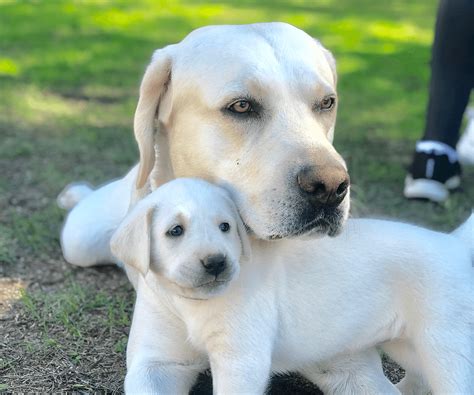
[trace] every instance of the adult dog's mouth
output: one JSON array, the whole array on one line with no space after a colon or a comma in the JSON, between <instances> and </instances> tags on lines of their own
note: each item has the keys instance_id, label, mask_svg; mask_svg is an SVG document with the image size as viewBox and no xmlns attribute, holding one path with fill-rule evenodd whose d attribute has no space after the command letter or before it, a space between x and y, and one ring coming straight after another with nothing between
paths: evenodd
<instances>
[{"instance_id":1,"label":"adult dog's mouth","mask_svg":"<svg viewBox=\"0 0 474 395\"><path fill-rule=\"evenodd\" d=\"M311 233L315 233L326 234L330 236L335 236L339 231L339 225L324 218L319 218L310 222L305 225L299 230L294 233L294 236L299 236Z\"/></svg>"},{"instance_id":2,"label":"adult dog's mouth","mask_svg":"<svg viewBox=\"0 0 474 395\"><path fill-rule=\"evenodd\" d=\"M322 235L327 235L331 237L337 236L342 230L344 219L344 215L341 209L335 208L329 209L322 209L320 213L315 218L308 220L308 216L302 216L302 219L296 223L292 224L287 230L281 233L272 235L268 238L271 240L276 240L284 238L294 238L303 236Z\"/></svg>"}]
</instances>

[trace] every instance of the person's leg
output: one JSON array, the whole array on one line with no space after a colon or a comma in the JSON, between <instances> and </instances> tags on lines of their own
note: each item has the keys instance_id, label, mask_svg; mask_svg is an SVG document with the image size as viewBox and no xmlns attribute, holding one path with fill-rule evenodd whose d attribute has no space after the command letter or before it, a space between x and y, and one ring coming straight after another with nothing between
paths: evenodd
<instances>
[{"instance_id":1,"label":"person's leg","mask_svg":"<svg viewBox=\"0 0 474 395\"><path fill-rule=\"evenodd\" d=\"M459 137L459 129L474 81L474 0L441 0L438 11L432 54L430 87L424 135L417 144L415 154L406 179L404 193L407 198L425 198L439 202L444 201L449 195L449 190L459 187L461 169L459 165L455 147Z\"/></svg>"},{"instance_id":2,"label":"person's leg","mask_svg":"<svg viewBox=\"0 0 474 395\"><path fill-rule=\"evenodd\" d=\"M468 102L473 80L474 70L474 0L441 0L438 12L435 35L432 51L431 74L429 97L424 135L422 140L430 140L442 142L454 148L459 138L459 131L464 111Z\"/></svg>"}]
</instances>

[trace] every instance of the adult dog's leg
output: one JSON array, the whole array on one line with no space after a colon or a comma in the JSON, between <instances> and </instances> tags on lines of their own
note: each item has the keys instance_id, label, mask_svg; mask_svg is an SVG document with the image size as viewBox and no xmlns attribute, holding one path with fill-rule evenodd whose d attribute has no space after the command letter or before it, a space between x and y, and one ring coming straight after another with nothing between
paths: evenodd
<instances>
[{"instance_id":1,"label":"adult dog's leg","mask_svg":"<svg viewBox=\"0 0 474 395\"><path fill-rule=\"evenodd\" d=\"M375 348L355 354L345 355L323 365L308 366L300 371L300 373L314 383L326 394L354 394L400 394L396 387L386 378L383 372L380 356Z\"/></svg>"},{"instance_id":2,"label":"adult dog's leg","mask_svg":"<svg viewBox=\"0 0 474 395\"><path fill-rule=\"evenodd\" d=\"M425 377L431 388L433 394L472 394L474 386L474 370L473 357L474 352L472 342L472 327L470 335L467 324L464 328L453 320L450 322L446 322L445 328L431 326L424 329L417 337L414 342L415 349L420 357L421 366Z\"/></svg>"},{"instance_id":3,"label":"adult dog's leg","mask_svg":"<svg viewBox=\"0 0 474 395\"><path fill-rule=\"evenodd\" d=\"M136 166L123 178L113 182L93 191L84 187L82 191L73 186L65 190L58 198L58 203L67 206L73 206L65 221L61 234L61 244L64 257L71 264L84 267L103 264L117 263L110 251L110 239L114 231L129 209L131 194L137 171ZM81 191L85 193L75 193ZM78 203L74 205L77 199Z\"/></svg>"}]
</instances>

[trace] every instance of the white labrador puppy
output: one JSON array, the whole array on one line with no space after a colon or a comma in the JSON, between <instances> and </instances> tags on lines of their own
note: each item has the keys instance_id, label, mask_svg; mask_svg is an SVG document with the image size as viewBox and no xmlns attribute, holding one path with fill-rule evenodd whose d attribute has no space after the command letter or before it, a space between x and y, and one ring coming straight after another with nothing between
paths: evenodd
<instances>
[{"instance_id":1,"label":"white labrador puppy","mask_svg":"<svg viewBox=\"0 0 474 395\"><path fill-rule=\"evenodd\" d=\"M349 220L345 231L336 238L325 238L318 241L272 241L252 240L249 248L246 232L233 203L225 190L198 179L178 179L164 185L138 203L119 226L111 241L113 253L128 266L138 269L137 298L127 352L127 373L125 387L126 393L188 393L198 373L211 365L214 392L220 394L260 394L265 391L271 372L299 371L329 394L400 393L422 394L431 389L434 394L469 394L474 390L473 351L473 270L467 242L472 246L474 215L454 236L434 232L405 224L373 220ZM411 371L398 389L384 377L379 356L373 346L378 346Z\"/></svg>"}]
</instances>

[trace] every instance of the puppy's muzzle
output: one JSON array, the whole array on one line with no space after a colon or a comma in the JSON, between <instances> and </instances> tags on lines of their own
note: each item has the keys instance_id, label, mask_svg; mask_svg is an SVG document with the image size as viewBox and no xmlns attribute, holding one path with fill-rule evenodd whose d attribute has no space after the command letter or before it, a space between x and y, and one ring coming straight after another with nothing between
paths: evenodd
<instances>
[{"instance_id":1,"label":"puppy's muzzle","mask_svg":"<svg viewBox=\"0 0 474 395\"><path fill-rule=\"evenodd\" d=\"M297 175L297 181L299 188L312 205L321 208L337 207L342 202L348 191L350 181L348 173L341 165L335 165L321 167L309 166L302 168Z\"/></svg>"},{"instance_id":2,"label":"puppy's muzzle","mask_svg":"<svg viewBox=\"0 0 474 395\"><path fill-rule=\"evenodd\" d=\"M216 254L210 255L205 258L201 260L201 263L207 273L216 277L226 269L227 265L227 260L224 254L218 253L220 254Z\"/></svg>"}]
</instances>

